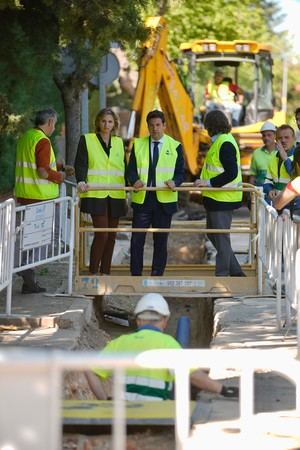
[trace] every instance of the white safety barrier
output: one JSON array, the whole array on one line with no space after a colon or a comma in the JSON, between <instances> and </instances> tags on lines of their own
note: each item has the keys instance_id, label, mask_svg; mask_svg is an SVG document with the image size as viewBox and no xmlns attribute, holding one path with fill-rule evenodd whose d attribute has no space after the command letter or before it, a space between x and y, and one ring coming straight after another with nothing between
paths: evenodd
<instances>
[{"instance_id":1,"label":"white safety barrier","mask_svg":"<svg viewBox=\"0 0 300 450\"><path fill-rule=\"evenodd\" d=\"M0 242L1 256L5 264L1 270L5 270L0 286L0 290L7 285L6 314L11 315L12 292L11 287L11 279L13 274L61 259L68 258L68 277L67 294L72 294L73 274L74 240L74 207L75 201L70 197L61 197L53 200L21 206L15 208L13 200L8 204L11 209L12 219L7 217L3 219L3 224L7 223L5 230L1 231ZM5 202L2 207L1 211L5 209ZM7 254L9 250L9 261Z\"/></svg>"},{"instance_id":2,"label":"white safety barrier","mask_svg":"<svg viewBox=\"0 0 300 450\"><path fill-rule=\"evenodd\" d=\"M278 215L277 211L260 197L259 202L259 223L258 228L259 250L259 266L261 263L269 278L276 285L276 293L277 303L276 312L278 329L282 328L282 296L285 300L286 324L289 328L293 316L297 310L298 345L298 349L300 344L300 317L297 286L297 280L299 279L300 265L296 263L296 255L300 247L300 223L298 219L292 221L289 210L284 210L282 214ZM284 283L284 296L283 291L282 280ZM260 274L264 271L259 269Z\"/></svg>"},{"instance_id":3,"label":"white safety barrier","mask_svg":"<svg viewBox=\"0 0 300 450\"><path fill-rule=\"evenodd\" d=\"M300 414L300 363L284 351L264 350L208 350L153 350L135 355L102 355L98 352L78 352L50 351L31 349L1 349L0 354L0 448L22 448L22 450L60 450L62 446L62 376L64 370L84 370L95 367L113 369L114 373L113 395L114 403L112 434L112 450L126 450L126 403L123 399L126 369L136 367L167 368L175 372L175 422L176 450L185 450L190 438L190 388L189 377L191 368L203 367L210 368L235 369L240 376L240 434L256 433L253 427L254 417L254 374L256 370L275 371L285 376L296 384L296 414Z\"/></svg>"},{"instance_id":4,"label":"white safety barrier","mask_svg":"<svg viewBox=\"0 0 300 450\"><path fill-rule=\"evenodd\" d=\"M297 357L299 361L300 359L300 275L299 277L300 269L300 247L299 247L296 253L295 264L295 284L296 292L297 312Z\"/></svg>"},{"instance_id":5,"label":"white safety barrier","mask_svg":"<svg viewBox=\"0 0 300 450\"><path fill-rule=\"evenodd\" d=\"M68 294L72 292L72 277L74 234L74 203L71 197L61 197L56 199L24 206L20 206L16 208L16 236L15 259L13 272L16 273L43 264L64 258L69 258Z\"/></svg>"},{"instance_id":6,"label":"white safety barrier","mask_svg":"<svg viewBox=\"0 0 300 450\"><path fill-rule=\"evenodd\" d=\"M296 285L297 271L295 270L296 262L296 255L297 251L300 247L300 223L292 220L290 216L290 211L284 210L282 214L283 226L283 265L285 289L286 306L287 324L289 326L291 322L291 317L293 313L297 308L297 298ZM299 278L299 271L298 276Z\"/></svg>"},{"instance_id":7,"label":"white safety barrier","mask_svg":"<svg viewBox=\"0 0 300 450\"><path fill-rule=\"evenodd\" d=\"M15 219L15 202L12 198L7 200L0 204L0 292L6 288L7 290L6 296L7 298L7 304L9 304L11 298L12 282L13 261L14 247Z\"/></svg>"},{"instance_id":8,"label":"white safety barrier","mask_svg":"<svg viewBox=\"0 0 300 450\"><path fill-rule=\"evenodd\" d=\"M262 198L258 198L258 248L259 246L258 258L259 284L262 284L263 271L261 265L267 274L269 279L273 282L276 287L276 294L277 304L276 308L277 314L277 326L279 330L281 327L281 315L282 279L282 250L283 230L282 219L274 208L265 202Z\"/></svg>"}]
</instances>

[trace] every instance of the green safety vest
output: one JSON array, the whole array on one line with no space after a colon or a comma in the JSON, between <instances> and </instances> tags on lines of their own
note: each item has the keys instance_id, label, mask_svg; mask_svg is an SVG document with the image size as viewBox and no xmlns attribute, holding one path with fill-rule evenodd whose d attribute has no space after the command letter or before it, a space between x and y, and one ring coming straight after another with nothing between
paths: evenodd
<instances>
[{"instance_id":1,"label":"green safety vest","mask_svg":"<svg viewBox=\"0 0 300 450\"><path fill-rule=\"evenodd\" d=\"M271 183L273 184L275 190L276 189L282 191L289 182L291 179L291 177L287 171L285 167L284 162L281 163L279 169L279 159L278 154L277 152L273 154L268 167L266 178L266 183L270 182ZM288 158L293 161L293 155L292 155Z\"/></svg>"},{"instance_id":2,"label":"green safety vest","mask_svg":"<svg viewBox=\"0 0 300 450\"><path fill-rule=\"evenodd\" d=\"M15 180L15 195L19 198L25 198L37 200L47 200L57 198L59 195L59 189L58 184L55 183L42 178L38 175L36 161L35 152L36 146L41 139L45 139L49 140L51 150L50 157L50 168L55 171L57 171L55 155L49 138L45 134L44 132L38 129L30 129L17 141Z\"/></svg>"},{"instance_id":3,"label":"green safety vest","mask_svg":"<svg viewBox=\"0 0 300 450\"><path fill-rule=\"evenodd\" d=\"M107 154L104 150L96 134L94 133L84 134L86 143L88 155L88 165L87 184L96 184L108 190L91 190L84 193L80 193L80 198L103 198L110 197L116 199L126 199L126 194L124 190L110 191L109 189L113 187L125 188L125 172L124 149L123 142L120 137L112 136L111 139L111 146L109 156Z\"/></svg>"},{"instance_id":4,"label":"green safety vest","mask_svg":"<svg viewBox=\"0 0 300 450\"><path fill-rule=\"evenodd\" d=\"M242 186L242 178L240 164L240 155L239 148L234 138L231 134L220 134L209 149L205 159L200 178L203 180L209 180L224 172L224 169L219 157L222 144L229 141L235 147L238 170L237 177L231 182L221 187L223 188L230 187L237 188ZM203 197L208 197L219 202L238 202L242 200L242 191L225 191L220 190L215 192L211 191L205 191L202 193Z\"/></svg>"},{"instance_id":5,"label":"green safety vest","mask_svg":"<svg viewBox=\"0 0 300 450\"><path fill-rule=\"evenodd\" d=\"M132 401L139 400L170 400L172 391L174 375L167 369L137 368L139 369L128 369L126 372L126 391L125 398ZM148 350L169 349L181 349L180 345L173 337L162 332L149 329L142 329L137 332L121 336L109 342L101 353L110 354L117 353L121 354L128 353L140 353ZM105 379L111 376L111 371L103 369L94 369L93 372L98 376Z\"/></svg>"},{"instance_id":6,"label":"green safety vest","mask_svg":"<svg viewBox=\"0 0 300 450\"><path fill-rule=\"evenodd\" d=\"M215 83L209 82L207 86L207 92L212 100L222 102L233 102L235 94L231 91L229 87L229 83L222 82L221 84L217 85Z\"/></svg>"},{"instance_id":7,"label":"green safety vest","mask_svg":"<svg viewBox=\"0 0 300 450\"><path fill-rule=\"evenodd\" d=\"M178 155L177 148L180 143L167 135L164 135L163 140L163 144L160 150L158 161L156 167L156 187L161 187L165 186L165 181L170 180L173 178ZM149 160L149 137L145 137L141 138L136 138L134 142L134 148L138 175L139 179L147 185L148 178L149 164L152 164ZM169 191L156 191L156 195L159 202L166 203L177 202L178 196L178 192ZM143 204L145 199L146 191L132 192L132 202L139 204Z\"/></svg>"}]
</instances>

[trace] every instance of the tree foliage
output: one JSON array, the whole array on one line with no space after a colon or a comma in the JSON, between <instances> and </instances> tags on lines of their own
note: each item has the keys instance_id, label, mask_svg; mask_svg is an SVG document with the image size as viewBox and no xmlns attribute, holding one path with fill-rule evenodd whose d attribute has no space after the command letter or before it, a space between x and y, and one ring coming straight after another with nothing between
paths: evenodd
<instances>
[{"instance_id":1,"label":"tree foliage","mask_svg":"<svg viewBox=\"0 0 300 450\"><path fill-rule=\"evenodd\" d=\"M178 54L178 50L180 43L195 39L214 38L220 40L249 39L259 40L269 42L274 35L274 27L280 23L283 17L277 0L245 0L242 2L239 0L214 0L195 2L192 0L161 0L157 6L149 9L150 14L158 14L162 7L166 10L165 17L169 24L169 31L170 53L174 56Z\"/></svg>"},{"instance_id":2,"label":"tree foliage","mask_svg":"<svg viewBox=\"0 0 300 450\"><path fill-rule=\"evenodd\" d=\"M98 70L101 56L106 53L112 41L118 41L121 45L125 42L133 42L137 39L143 39L145 31L142 16L142 10L148 0L116 0L110 3L100 0L0 0L0 37L1 41L0 54L0 120L2 137L0 151L0 163L7 151L4 135L11 131L8 118L14 117L13 124L29 124L26 120L34 110L51 104L59 111L63 106L66 124L67 150L67 159L69 163L73 162L80 131L80 105L82 89ZM18 132L14 125L13 132L16 136Z\"/></svg>"}]
</instances>

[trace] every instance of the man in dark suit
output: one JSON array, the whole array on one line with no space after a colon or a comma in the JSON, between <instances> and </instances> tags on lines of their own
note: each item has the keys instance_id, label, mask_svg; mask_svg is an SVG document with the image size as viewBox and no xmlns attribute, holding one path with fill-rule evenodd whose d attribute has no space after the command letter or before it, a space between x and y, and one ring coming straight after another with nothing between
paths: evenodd
<instances>
[{"instance_id":1,"label":"man in dark suit","mask_svg":"<svg viewBox=\"0 0 300 450\"><path fill-rule=\"evenodd\" d=\"M150 136L135 139L127 170L127 178L130 184L137 189L147 186L160 187L169 187L169 191L153 191L149 192L141 191L133 192L132 197L133 219L133 228L147 228L151 226L156 228L170 228L172 215L177 209L178 193L172 190L184 181L184 161L182 147L180 143L164 133L166 127L164 114L160 111L154 110L147 115L147 123ZM163 275L167 260L167 245L168 233L153 233L154 245L151 276L159 276ZM131 244L131 259L130 266L132 275L142 275L143 267L143 258L146 233L142 232L132 233Z\"/></svg>"}]
</instances>

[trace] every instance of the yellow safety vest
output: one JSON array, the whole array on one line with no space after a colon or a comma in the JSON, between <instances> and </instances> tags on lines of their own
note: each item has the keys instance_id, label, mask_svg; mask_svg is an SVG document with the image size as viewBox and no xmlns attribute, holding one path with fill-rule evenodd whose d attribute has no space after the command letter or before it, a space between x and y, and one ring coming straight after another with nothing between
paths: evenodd
<instances>
[{"instance_id":1,"label":"yellow safety vest","mask_svg":"<svg viewBox=\"0 0 300 450\"><path fill-rule=\"evenodd\" d=\"M158 161L156 167L156 186L159 187L165 186L165 181L170 180L173 178L178 155L177 148L180 143L167 135L164 135L163 140L163 144L160 150ZM151 163L149 160L149 137L145 137L143 138L136 138L134 142L134 148L138 175L139 179L147 185L149 166ZM170 191L156 191L156 195L159 202L166 203L177 202L178 197L178 193ZM143 204L145 199L146 191L132 192L132 202L139 204Z\"/></svg>"},{"instance_id":2,"label":"yellow safety vest","mask_svg":"<svg viewBox=\"0 0 300 450\"><path fill-rule=\"evenodd\" d=\"M47 200L57 198L59 194L59 189L58 184L55 183L42 178L38 175L36 163L35 152L36 146L41 139L46 139L49 141L51 150L50 157L50 168L55 171L57 171L55 155L49 138L40 129L28 129L17 143L15 179L15 193L16 197L38 200Z\"/></svg>"},{"instance_id":3,"label":"yellow safety vest","mask_svg":"<svg viewBox=\"0 0 300 450\"><path fill-rule=\"evenodd\" d=\"M268 167L266 178L266 183L270 182L271 183L273 184L274 188L275 189L282 191L291 179L291 177L287 171L285 167L284 162L282 162L279 170L279 159L278 154L277 152L273 154L269 164ZM293 161L293 155L292 155L288 158Z\"/></svg>"},{"instance_id":4,"label":"yellow safety vest","mask_svg":"<svg viewBox=\"0 0 300 450\"><path fill-rule=\"evenodd\" d=\"M172 384L174 377L172 373L167 369L136 368L126 370L126 391L125 398L130 401L139 400L167 400L171 398ZM116 356L129 352L129 348L132 353L138 353L149 350L156 349L181 349L180 344L171 336L163 333L159 331L155 331L150 329L142 329L137 332L121 336L109 342L101 353ZM112 375L111 371L106 369L94 369L93 372L100 377L106 379Z\"/></svg>"},{"instance_id":5,"label":"yellow safety vest","mask_svg":"<svg viewBox=\"0 0 300 450\"><path fill-rule=\"evenodd\" d=\"M94 133L84 134L86 143L88 155L88 172L86 182L98 185L108 189L103 191L97 190L91 190L88 192L79 194L81 198L103 198L110 197L116 199L126 199L126 194L124 190L118 190L110 191L110 188L115 187L125 188L125 172L124 149L123 142L121 138L114 136L111 137L111 146L109 156L107 154L104 150L96 134Z\"/></svg>"},{"instance_id":6,"label":"yellow safety vest","mask_svg":"<svg viewBox=\"0 0 300 450\"><path fill-rule=\"evenodd\" d=\"M209 82L207 86L207 92L212 100L218 102L234 102L234 98L235 94L231 91L229 87L229 83L222 82L221 84L217 85L215 83Z\"/></svg>"},{"instance_id":7,"label":"yellow safety vest","mask_svg":"<svg viewBox=\"0 0 300 450\"><path fill-rule=\"evenodd\" d=\"M231 182L221 187L223 188L230 187L242 187L242 178L240 164L240 155L239 148L234 138L231 134L220 134L209 149L205 159L200 178L203 180L209 180L224 172L224 169L219 157L220 155L220 149L223 143L230 142L235 147L238 170L237 177ZM242 200L242 191L227 191L223 191L209 192L207 191L202 193L203 197L207 197L220 202L238 202Z\"/></svg>"}]
</instances>

